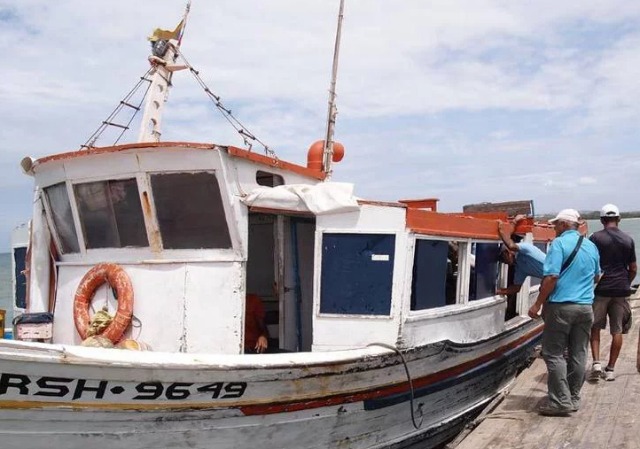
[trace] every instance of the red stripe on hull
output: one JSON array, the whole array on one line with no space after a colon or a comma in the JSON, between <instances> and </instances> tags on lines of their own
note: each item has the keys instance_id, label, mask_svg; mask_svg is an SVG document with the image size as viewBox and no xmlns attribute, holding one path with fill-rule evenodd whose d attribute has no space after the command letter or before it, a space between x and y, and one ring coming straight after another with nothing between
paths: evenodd
<instances>
[{"instance_id":1,"label":"red stripe on hull","mask_svg":"<svg viewBox=\"0 0 640 449\"><path fill-rule=\"evenodd\" d=\"M303 401L242 406L238 408L246 415L262 415L297 411L363 401L370 399L375 399L395 394L404 393L410 390L409 381L362 392L344 394ZM453 367L419 378L413 379L413 389L424 387L459 375L494 359L538 336L542 331L542 325L510 343L480 357Z\"/></svg>"}]
</instances>

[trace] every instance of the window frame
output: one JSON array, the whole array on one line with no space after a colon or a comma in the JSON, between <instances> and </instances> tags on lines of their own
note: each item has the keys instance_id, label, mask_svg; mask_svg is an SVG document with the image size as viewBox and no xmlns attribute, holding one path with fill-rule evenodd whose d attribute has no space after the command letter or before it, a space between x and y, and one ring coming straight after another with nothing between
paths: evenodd
<instances>
[{"instance_id":1,"label":"window frame","mask_svg":"<svg viewBox=\"0 0 640 449\"><path fill-rule=\"evenodd\" d=\"M107 256L115 261L131 263L169 263L180 261L193 260L195 251L199 261L236 262L242 259L240 230L231 225L236 215L231 208L227 186L220 180L225 178L221 169L208 169L197 170L187 169L165 170L153 170L102 175L71 179L60 176L38 185L38 193L45 212L45 220L51 232L51 237L61 258L56 265L73 265L92 255L101 258ZM188 173L200 173L203 172L213 173L220 189L225 217L231 240L231 248L221 249L166 249L162 247L150 178L151 174ZM149 247L105 248L87 249L81 227L79 213L74 188L76 184L104 181L130 179L136 178ZM44 190L49 187L64 183L70 202L73 222L79 245L79 253L66 253L62 251L57 228L53 220L52 210ZM161 261L156 261L159 252L167 254ZM145 211L147 200L149 210Z\"/></svg>"},{"instance_id":2,"label":"window frame","mask_svg":"<svg viewBox=\"0 0 640 449\"><path fill-rule=\"evenodd\" d=\"M496 262L496 276L495 289L497 290L505 282L504 270L502 266L502 262L498 259ZM494 293L494 295L481 298L477 298L472 301L469 297L469 290L471 286L471 272L470 259L469 262L469 276L467 284L467 303L474 303L487 300L488 299L492 299L501 296ZM499 247L501 244L501 242L493 240L475 239L470 239L468 247L469 256L472 254L471 251L473 244L475 243L477 248L477 244L494 244Z\"/></svg>"},{"instance_id":3,"label":"window frame","mask_svg":"<svg viewBox=\"0 0 640 449\"><path fill-rule=\"evenodd\" d=\"M40 186L40 198L44 207L45 219L49 229L57 251L61 256L68 257L72 257L86 253L86 249L83 235L79 226L79 217L72 184L70 180L64 179L60 181L53 182ZM53 218L53 209L49 201L48 196L44 190L59 184L64 184L70 204L73 224L78 242L79 252L64 252L60 238L60 234Z\"/></svg>"},{"instance_id":4,"label":"window frame","mask_svg":"<svg viewBox=\"0 0 640 449\"><path fill-rule=\"evenodd\" d=\"M142 185L138 173L112 177L102 177L99 179L86 179L71 181L70 189L73 193L73 200L77 217L77 229L80 229L79 238L82 243L82 247L86 253L97 251L130 250L135 251L148 250L151 246L151 242L149 230L147 224L148 219L145 215L144 209L143 196L141 189ZM80 210L78 204L78 199L75 194L76 190L76 186L86 184L101 182L108 183L112 181L123 181L126 180L135 180L135 184L137 188L138 196L140 203L140 209L142 216L147 242L146 246L100 247L102 248L87 248L84 233L84 229L80 214Z\"/></svg>"},{"instance_id":5,"label":"window frame","mask_svg":"<svg viewBox=\"0 0 640 449\"><path fill-rule=\"evenodd\" d=\"M153 232L157 237L152 244L157 246L157 250L168 254L175 258L187 257L196 251L203 256L211 255L217 261L232 261L237 260L240 247L241 247L239 229L232 225L233 212L230 204L227 187L220 179L224 179L224 175L220 169L209 169L199 170L184 169L172 170L156 170L148 171L143 174L145 190L149 202L150 212L153 221L148 228L148 232ZM151 177L155 175L186 174L198 174L201 173L209 173L213 175L218 185L226 224L229 235L231 245L227 248L187 248L173 249L165 248L163 242L156 207L154 192L152 188ZM145 196L142 192L140 196Z\"/></svg>"},{"instance_id":6,"label":"window frame","mask_svg":"<svg viewBox=\"0 0 640 449\"><path fill-rule=\"evenodd\" d=\"M486 307L490 307L502 302L506 302L506 298L496 295L485 298L469 301L469 289L471 278L471 268L470 261L472 243L500 243L496 240L454 237L446 237L424 234L414 234L408 254L406 267L407 279L405 290L405 302L404 307L408 322L411 322L451 315L455 315ZM415 256L415 242L420 239L435 240L441 240L449 242L457 242L459 246L458 255L457 303L430 309L411 310L411 291L413 279L413 264ZM503 282L501 277L498 282Z\"/></svg>"},{"instance_id":7,"label":"window frame","mask_svg":"<svg viewBox=\"0 0 640 449\"><path fill-rule=\"evenodd\" d=\"M318 318L338 318L348 320L354 320L363 319L377 321L391 321L395 319L397 311L397 297L400 290L397 284L398 276L402 276L402 269L398 267L399 260L398 247L401 237L399 233L395 231L387 229L383 230L373 228L369 229L344 229L324 228L322 229L316 229L314 250L315 254L314 266L318 267L314 269L314 277L313 281L314 289L313 295L314 301L314 316ZM394 249L394 261L392 269L391 287L390 310L388 315L354 314L324 313L320 311L321 305L321 296L322 256L323 234L370 234L391 235L395 236Z\"/></svg>"},{"instance_id":8,"label":"window frame","mask_svg":"<svg viewBox=\"0 0 640 449\"><path fill-rule=\"evenodd\" d=\"M467 270L465 268L468 258L466 254L467 239L462 239L450 238L420 234L416 234L413 240L407 263L408 266L407 271L409 278L408 283L408 292L407 294L409 306L408 305L410 315L435 311L450 310L455 310L459 305L463 304L462 300L464 295L461 292L461 281L466 274ZM411 303L413 292L415 257L419 240L434 241L440 241L456 243L458 246L458 273L456 281L455 294L455 302L452 304L448 304L438 307L419 309L411 309Z\"/></svg>"},{"instance_id":9,"label":"window frame","mask_svg":"<svg viewBox=\"0 0 640 449\"><path fill-rule=\"evenodd\" d=\"M109 253L126 251L132 254L137 254L141 255L151 253L151 236L147 224L148 218L144 212L144 205L142 197L143 188L147 187L141 183L141 177L145 173L135 172L130 172L126 173L120 173L117 175L102 175L84 178L66 179L67 187L70 196L75 225L81 249L80 254L84 255ZM121 181L127 179L135 179L138 189L138 194L143 214L147 236L148 241L150 246L142 247L129 247L117 248L113 247L107 248L87 248L82 229L77 199L75 195L75 185L96 182Z\"/></svg>"}]
</instances>

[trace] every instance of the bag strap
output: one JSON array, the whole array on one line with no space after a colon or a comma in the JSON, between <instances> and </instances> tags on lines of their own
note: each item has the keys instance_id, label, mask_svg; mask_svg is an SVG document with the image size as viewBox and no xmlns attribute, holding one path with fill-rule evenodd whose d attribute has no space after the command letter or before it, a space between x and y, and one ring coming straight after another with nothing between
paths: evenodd
<instances>
[{"instance_id":1,"label":"bag strap","mask_svg":"<svg viewBox=\"0 0 640 449\"><path fill-rule=\"evenodd\" d=\"M569 256L564 262L561 268L560 275L567 269L574 259L581 245L584 238L584 235L580 235L580 236L575 247L572 252Z\"/></svg>"}]
</instances>

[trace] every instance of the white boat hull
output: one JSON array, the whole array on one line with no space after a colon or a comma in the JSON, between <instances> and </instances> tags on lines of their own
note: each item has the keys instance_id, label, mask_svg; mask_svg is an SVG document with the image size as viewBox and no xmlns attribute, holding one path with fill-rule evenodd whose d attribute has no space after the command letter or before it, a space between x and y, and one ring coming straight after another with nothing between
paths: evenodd
<instances>
[{"instance_id":1,"label":"white boat hull","mask_svg":"<svg viewBox=\"0 0 640 449\"><path fill-rule=\"evenodd\" d=\"M477 343L462 345L442 342L403 352L414 389L413 401L403 362L394 351L373 347L363 350L313 354L284 354L253 356L223 356L129 352L116 350L7 342L0 344L0 440L3 448L91 449L182 448L240 448L260 445L261 449L304 448L351 448L404 447L422 439L421 447L430 447L452 435L468 415L494 397L527 361L540 334L540 325L530 321L503 334ZM412 423L412 405L417 427Z\"/></svg>"}]
</instances>

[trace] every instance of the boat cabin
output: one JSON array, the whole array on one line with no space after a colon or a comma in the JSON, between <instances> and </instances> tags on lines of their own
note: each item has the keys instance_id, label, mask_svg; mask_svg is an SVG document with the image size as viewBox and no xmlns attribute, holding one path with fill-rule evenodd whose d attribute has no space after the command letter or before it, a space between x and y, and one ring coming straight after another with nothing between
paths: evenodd
<instances>
[{"instance_id":1,"label":"boat cabin","mask_svg":"<svg viewBox=\"0 0 640 449\"><path fill-rule=\"evenodd\" d=\"M53 343L80 344L82 340L74 325L74 301L81 279L95 265L106 262L120 265L130 278L133 290L133 317L124 337L148 343L155 351L233 354L243 353L245 294L256 294L263 300L272 348L282 352L323 351L364 347L372 342L408 347L447 339L464 342L496 335L525 313L537 287L529 280L518 295L511 298L496 295L496 288L507 286L509 268L498 261L499 243L496 220L468 215L437 213L437 200L384 203L358 200L349 193L336 209L334 192L313 193L335 184L323 181L324 172L236 148L204 144L162 142L133 144L77 151L23 162L23 169L35 177L36 187L31 239L29 290L26 309L30 312L53 312ZM91 303L92 314L105 306L112 314L119 306L112 290L105 284L97 289ZM553 230L530 227L524 235L545 250ZM278 196L283 190L289 197Z\"/></svg>"}]
</instances>

